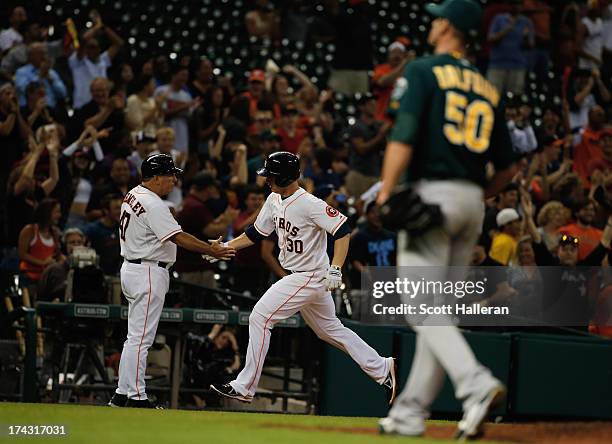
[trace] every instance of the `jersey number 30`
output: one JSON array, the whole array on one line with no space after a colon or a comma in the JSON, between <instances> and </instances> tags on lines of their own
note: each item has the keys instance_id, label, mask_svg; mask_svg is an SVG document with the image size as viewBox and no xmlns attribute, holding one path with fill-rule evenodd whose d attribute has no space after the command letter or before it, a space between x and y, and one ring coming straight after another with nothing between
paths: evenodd
<instances>
[{"instance_id":1,"label":"jersey number 30","mask_svg":"<svg viewBox=\"0 0 612 444\"><path fill-rule=\"evenodd\" d=\"M119 223L120 238L124 241L126 240L125 236L130 219L130 214L126 211L124 210L120 218Z\"/></svg>"},{"instance_id":2,"label":"jersey number 30","mask_svg":"<svg viewBox=\"0 0 612 444\"><path fill-rule=\"evenodd\" d=\"M464 146L470 151L477 153L485 152L489 147L491 134L494 122L494 113L492 107L488 102L481 100L474 100L468 104L468 100L466 96L449 90L446 94L445 117L448 123L444 124L443 131L445 136L452 145Z\"/></svg>"}]
</instances>

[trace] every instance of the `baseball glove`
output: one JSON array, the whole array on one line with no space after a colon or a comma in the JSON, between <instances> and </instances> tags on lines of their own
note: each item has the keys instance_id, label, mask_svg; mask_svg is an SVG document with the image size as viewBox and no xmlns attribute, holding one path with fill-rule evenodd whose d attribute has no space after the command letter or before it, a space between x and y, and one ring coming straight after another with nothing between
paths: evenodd
<instances>
[{"instance_id":1,"label":"baseball glove","mask_svg":"<svg viewBox=\"0 0 612 444\"><path fill-rule=\"evenodd\" d=\"M443 215L439 206L440 205L425 203L412 187L411 185L403 185L398 188L380 208L379 212L381 221L386 228L394 231L401 230L406 230L412 238L419 236L431 229L442 225L443 221Z\"/></svg>"}]
</instances>

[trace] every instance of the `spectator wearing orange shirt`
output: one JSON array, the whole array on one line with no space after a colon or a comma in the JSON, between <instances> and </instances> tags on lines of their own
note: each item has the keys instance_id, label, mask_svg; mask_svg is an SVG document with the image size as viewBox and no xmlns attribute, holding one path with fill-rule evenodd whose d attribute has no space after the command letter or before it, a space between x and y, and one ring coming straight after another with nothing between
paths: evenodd
<instances>
[{"instance_id":1,"label":"spectator wearing orange shirt","mask_svg":"<svg viewBox=\"0 0 612 444\"><path fill-rule=\"evenodd\" d=\"M305 130L298 127L299 114L295 104L289 103L282 108L281 128L278 131L278 135L281 140L281 148L286 151L296 154L301 153L304 144L309 141L305 141L307 134Z\"/></svg>"},{"instance_id":2,"label":"spectator wearing orange shirt","mask_svg":"<svg viewBox=\"0 0 612 444\"><path fill-rule=\"evenodd\" d=\"M598 244L601 240L602 236L602 230L597 229L592 225L596 214L594 204L587 200L585 200L576 206L574 216L576 220L574 223L559 228L558 232L561 234L567 234L579 240L578 260L582 260L588 256Z\"/></svg>"},{"instance_id":3,"label":"spectator wearing orange shirt","mask_svg":"<svg viewBox=\"0 0 612 444\"><path fill-rule=\"evenodd\" d=\"M380 64L375 67L372 81L373 83L373 92L377 99L376 104L376 111L375 118L378 120L389 120L386 115L391 95L395 82L402 74L408 62L412 60L415 56L414 51L407 52L405 44L395 40L388 48L387 59L386 63Z\"/></svg>"},{"instance_id":4,"label":"spectator wearing orange shirt","mask_svg":"<svg viewBox=\"0 0 612 444\"><path fill-rule=\"evenodd\" d=\"M574 170L582 179L586 188L590 187L589 178L589 173L588 164L594 160L599 160L603 158L603 154L599 144L599 142L606 119L605 112L601 106L595 105L589 110L588 119L588 124L585 128L580 143L575 147L573 163Z\"/></svg>"},{"instance_id":5,"label":"spectator wearing orange shirt","mask_svg":"<svg viewBox=\"0 0 612 444\"><path fill-rule=\"evenodd\" d=\"M251 72L249 78L249 89L243 95L249 99L249 108L251 117L255 118L254 117L258 109L258 101L262 98L265 91L265 71L257 69L252 71Z\"/></svg>"}]
</instances>

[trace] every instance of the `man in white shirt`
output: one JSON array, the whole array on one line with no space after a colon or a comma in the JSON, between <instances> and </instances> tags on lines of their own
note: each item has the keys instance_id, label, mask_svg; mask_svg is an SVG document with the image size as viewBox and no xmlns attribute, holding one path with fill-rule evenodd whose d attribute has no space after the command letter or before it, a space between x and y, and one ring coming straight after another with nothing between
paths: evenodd
<instances>
[{"instance_id":1,"label":"man in white shirt","mask_svg":"<svg viewBox=\"0 0 612 444\"><path fill-rule=\"evenodd\" d=\"M190 93L185 90L189 77L189 72L187 68L183 66L177 65L172 68L171 75L172 75L170 83L161 86L156 89L154 95L157 97L163 94L164 98L163 106L166 124L174 130L175 134L175 149L182 153L187 153L189 144L189 132L188 123L190 114L203 103L200 97L193 99Z\"/></svg>"},{"instance_id":2,"label":"man in white shirt","mask_svg":"<svg viewBox=\"0 0 612 444\"><path fill-rule=\"evenodd\" d=\"M124 42L113 30L103 24L99 17L96 24L90 29L84 33L81 44L76 52L73 52L68 59L68 63L71 70L74 84L73 99L73 107L77 110L91 100L90 84L93 79L100 77L107 78L107 69L112 65L112 61L119 51ZM111 42L111 46L105 51L100 54L100 45L98 41L95 37L102 30Z\"/></svg>"},{"instance_id":3,"label":"man in white shirt","mask_svg":"<svg viewBox=\"0 0 612 444\"><path fill-rule=\"evenodd\" d=\"M13 46L22 42L23 41L23 37L20 31L21 25L27 21L27 15L25 9L20 6L13 8L9 18L10 27L0 32L0 55L2 55L10 50Z\"/></svg>"}]
</instances>

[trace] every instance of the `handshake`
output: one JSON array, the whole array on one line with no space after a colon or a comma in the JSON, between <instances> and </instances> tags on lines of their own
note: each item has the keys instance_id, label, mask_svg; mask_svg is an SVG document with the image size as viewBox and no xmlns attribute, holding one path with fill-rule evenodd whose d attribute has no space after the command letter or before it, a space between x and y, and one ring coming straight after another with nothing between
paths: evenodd
<instances>
[{"instance_id":1,"label":"handshake","mask_svg":"<svg viewBox=\"0 0 612 444\"><path fill-rule=\"evenodd\" d=\"M235 255L236 251L234 248L228 246L228 242L222 242L222 236L215 240L209 240L212 251L210 255L205 253L200 256L204 259L211 263L214 263L220 260L229 260Z\"/></svg>"}]
</instances>

